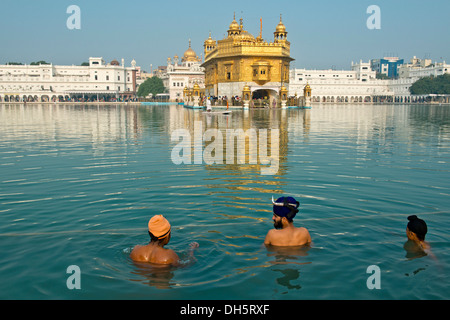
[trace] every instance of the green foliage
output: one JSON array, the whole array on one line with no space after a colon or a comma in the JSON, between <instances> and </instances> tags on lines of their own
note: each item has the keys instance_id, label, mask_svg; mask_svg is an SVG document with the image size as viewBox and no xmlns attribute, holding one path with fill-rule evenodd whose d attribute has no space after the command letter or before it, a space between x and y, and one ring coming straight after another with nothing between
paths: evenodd
<instances>
[{"instance_id":1,"label":"green foliage","mask_svg":"<svg viewBox=\"0 0 450 320\"><path fill-rule=\"evenodd\" d=\"M163 83L163 81L159 78L155 76L151 77L153 78L149 78L142 83L139 87L137 92L137 96L141 97L145 97L149 95L150 93L154 96L160 93L164 93L165 89Z\"/></svg>"},{"instance_id":2,"label":"green foliage","mask_svg":"<svg viewBox=\"0 0 450 320\"><path fill-rule=\"evenodd\" d=\"M33 62L30 63L30 65L49 65L50 63L45 62L47 61L42 61L41 59L41 61Z\"/></svg>"},{"instance_id":3,"label":"green foliage","mask_svg":"<svg viewBox=\"0 0 450 320\"><path fill-rule=\"evenodd\" d=\"M83 66L89 66L89 62L84 62L80 65Z\"/></svg>"},{"instance_id":4,"label":"green foliage","mask_svg":"<svg viewBox=\"0 0 450 320\"><path fill-rule=\"evenodd\" d=\"M385 74L377 72L376 75L376 79L386 80L391 78L389 77Z\"/></svg>"},{"instance_id":5,"label":"green foliage","mask_svg":"<svg viewBox=\"0 0 450 320\"><path fill-rule=\"evenodd\" d=\"M420 79L413 84L409 89L411 94L450 94L450 74L446 74L435 77L425 77Z\"/></svg>"},{"instance_id":6,"label":"green foliage","mask_svg":"<svg viewBox=\"0 0 450 320\"><path fill-rule=\"evenodd\" d=\"M17 62L8 62L7 65L23 65L23 63Z\"/></svg>"}]
</instances>

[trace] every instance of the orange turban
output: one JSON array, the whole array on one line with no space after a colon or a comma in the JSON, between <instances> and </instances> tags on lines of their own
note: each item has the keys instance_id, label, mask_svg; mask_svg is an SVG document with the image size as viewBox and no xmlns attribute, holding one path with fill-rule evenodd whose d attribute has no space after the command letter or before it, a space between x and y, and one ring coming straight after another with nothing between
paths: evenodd
<instances>
[{"instance_id":1,"label":"orange turban","mask_svg":"<svg viewBox=\"0 0 450 320\"><path fill-rule=\"evenodd\" d=\"M161 215L155 215L149 220L148 224L148 228L151 233L156 237L159 238L163 238L169 233L171 228L170 224L167 219L166 219Z\"/></svg>"}]
</instances>

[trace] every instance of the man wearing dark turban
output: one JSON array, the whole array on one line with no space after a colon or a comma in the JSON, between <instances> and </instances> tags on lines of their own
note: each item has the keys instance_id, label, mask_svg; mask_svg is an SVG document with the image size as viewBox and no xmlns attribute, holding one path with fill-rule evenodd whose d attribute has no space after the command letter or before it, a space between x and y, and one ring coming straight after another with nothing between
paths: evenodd
<instances>
[{"instance_id":1,"label":"man wearing dark turban","mask_svg":"<svg viewBox=\"0 0 450 320\"><path fill-rule=\"evenodd\" d=\"M295 227L293 223L293 219L298 212L299 202L292 197L281 197L274 201L272 197L273 209L273 215L272 220L273 220L275 229L269 230L264 241L264 245L281 246L299 246L308 244L312 241L310 235L307 229L303 227Z\"/></svg>"}]
</instances>

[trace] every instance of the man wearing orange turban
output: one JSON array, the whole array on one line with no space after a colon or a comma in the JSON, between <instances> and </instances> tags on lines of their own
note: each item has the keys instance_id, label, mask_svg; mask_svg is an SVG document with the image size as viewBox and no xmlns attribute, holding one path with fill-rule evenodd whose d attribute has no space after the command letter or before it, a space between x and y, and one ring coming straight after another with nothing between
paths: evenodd
<instances>
[{"instance_id":1,"label":"man wearing orange turban","mask_svg":"<svg viewBox=\"0 0 450 320\"><path fill-rule=\"evenodd\" d=\"M177 254L173 250L163 248L169 242L171 235L171 226L167 219L162 216L164 215L155 215L148 221L148 230L151 240L149 244L144 246L136 245L130 254L131 260L138 262L147 262L166 265L180 265L180 260ZM192 250L198 247L198 243L195 242L190 244L191 250L191 256L193 256Z\"/></svg>"}]
</instances>

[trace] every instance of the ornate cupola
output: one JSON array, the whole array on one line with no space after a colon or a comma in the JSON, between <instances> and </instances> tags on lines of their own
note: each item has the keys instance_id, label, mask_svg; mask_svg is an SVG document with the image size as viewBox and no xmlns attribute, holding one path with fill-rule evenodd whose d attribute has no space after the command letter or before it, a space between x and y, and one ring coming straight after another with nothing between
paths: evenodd
<instances>
[{"instance_id":1,"label":"ornate cupola","mask_svg":"<svg viewBox=\"0 0 450 320\"><path fill-rule=\"evenodd\" d=\"M276 28L276 30L274 33L274 42L279 42L288 40L287 39L287 33L285 25L283 24L281 14L280 15L280 21Z\"/></svg>"},{"instance_id":2,"label":"ornate cupola","mask_svg":"<svg viewBox=\"0 0 450 320\"><path fill-rule=\"evenodd\" d=\"M228 31L228 37L235 36L235 35L239 35L241 31L240 25L237 22L235 18L235 13L233 19L233 20L230 25Z\"/></svg>"},{"instance_id":3,"label":"ornate cupola","mask_svg":"<svg viewBox=\"0 0 450 320\"><path fill-rule=\"evenodd\" d=\"M189 38L189 47L185 52L182 58L182 62L195 62L200 61L200 60L195 52L191 47L191 41Z\"/></svg>"},{"instance_id":4,"label":"ornate cupola","mask_svg":"<svg viewBox=\"0 0 450 320\"><path fill-rule=\"evenodd\" d=\"M216 48L216 41L211 38L211 32L209 33L209 37L208 39L204 41L204 56L206 57L212 50Z\"/></svg>"}]
</instances>

